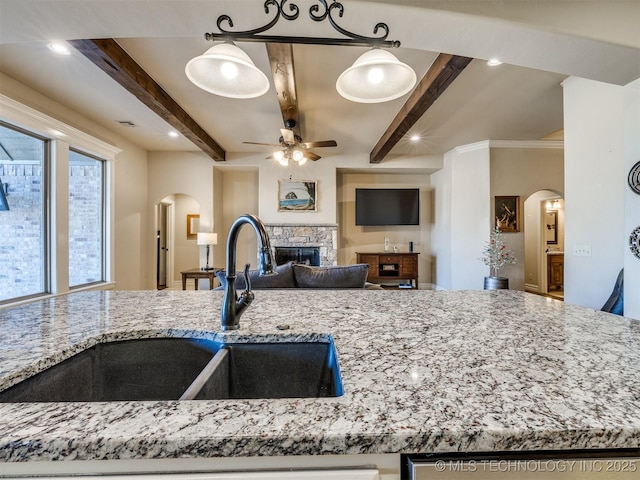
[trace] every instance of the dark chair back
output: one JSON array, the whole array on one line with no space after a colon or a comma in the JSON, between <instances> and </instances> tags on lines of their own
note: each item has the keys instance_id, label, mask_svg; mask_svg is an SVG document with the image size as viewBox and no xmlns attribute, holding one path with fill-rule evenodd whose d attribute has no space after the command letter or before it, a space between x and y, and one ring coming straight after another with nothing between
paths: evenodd
<instances>
[{"instance_id":1,"label":"dark chair back","mask_svg":"<svg viewBox=\"0 0 640 480\"><path fill-rule=\"evenodd\" d=\"M611 313L618 315L624 315L623 304L623 290L624 268L619 273L612 292L610 297L605 303L601 309L603 311Z\"/></svg>"}]
</instances>

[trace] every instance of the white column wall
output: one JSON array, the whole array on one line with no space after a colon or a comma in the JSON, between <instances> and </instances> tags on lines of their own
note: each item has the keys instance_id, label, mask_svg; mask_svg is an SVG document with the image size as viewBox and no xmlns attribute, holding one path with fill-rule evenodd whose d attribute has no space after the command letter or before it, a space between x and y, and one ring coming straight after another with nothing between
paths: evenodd
<instances>
[{"instance_id":1,"label":"white column wall","mask_svg":"<svg viewBox=\"0 0 640 480\"><path fill-rule=\"evenodd\" d=\"M457 290L468 289L482 289L484 276L489 275L489 269L479 259L485 244L488 240L492 223L490 219L490 155L489 142L478 145L456 149L452 155L451 188L451 208L450 212L451 230L450 237L451 253L451 289Z\"/></svg>"},{"instance_id":2,"label":"white column wall","mask_svg":"<svg viewBox=\"0 0 640 480\"><path fill-rule=\"evenodd\" d=\"M433 193L433 212L431 236L432 274L432 282L435 289L451 289L451 235L451 204L452 166L454 151L449 151L444 156L443 168L431 175L431 185Z\"/></svg>"},{"instance_id":3,"label":"white column wall","mask_svg":"<svg viewBox=\"0 0 640 480\"><path fill-rule=\"evenodd\" d=\"M625 142L624 146L625 166L625 173L628 173L635 163L640 161L640 78L626 88L624 92L625 118ZM624 315L640 320L640 270L640 260L631 253L630 249L626 247L624 255L625 275L624 300ZM640 227L640 195L636 194L629 188L625 188L625 206L624 213L625 217L624 232L626 240L634 229Z\"/></svg>"},{"instance_id":4,"label":"white column wall","mask_svg":"<svg viewBox=\"0 0 640 480\"><path fill-rule=\"evenodd\" d=\"M564 81L565 176L565 302L600 309L609 296L619 271L624 266L628 240L625 230L625 203L627 170L625 164L625 88L573 77ZM576 256L572 253L577 246L591 246L591 256Z\"/></svg>"}]
</instances>

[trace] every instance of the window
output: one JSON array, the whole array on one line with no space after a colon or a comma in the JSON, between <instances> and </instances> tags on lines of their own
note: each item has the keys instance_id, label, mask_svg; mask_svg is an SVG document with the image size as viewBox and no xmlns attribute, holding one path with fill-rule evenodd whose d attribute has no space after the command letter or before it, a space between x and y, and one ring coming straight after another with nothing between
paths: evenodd
<instances>
[{"instance_id":1,"label":"window","mask_svg":"<svg viewBox=\"0 0 640 480\"><path fill-rule=\"evenodd\" d=\"M113 263L106 260L112 257L112 212L109 180L114 172L112 162L120 149L16 101L0 93L0 258L0 306L53 295L65 294L71 290L103 288L114 279Z\"/></svg>"},{"instance_id":2,"label":"window","mask_svg":"<svg viewBox=\"0 0 640 480\"><path fill-rule=\"evenodd\" d=\"M0 295L0 301L45 293L48 289L47 234L46 199L48 141L0 122L0 180L4 195L4 208L0 212Z\"/></svg>"},{"instance_id":3,"label":"window","mask_svg":"<svg viewBox=\"0 0 640 480\"><path fill-rule=\"evenodd\" d=\"M75 287L104 280L104 161L70 149L69 156L69 287Z\"/></svg>"}]
</instances>

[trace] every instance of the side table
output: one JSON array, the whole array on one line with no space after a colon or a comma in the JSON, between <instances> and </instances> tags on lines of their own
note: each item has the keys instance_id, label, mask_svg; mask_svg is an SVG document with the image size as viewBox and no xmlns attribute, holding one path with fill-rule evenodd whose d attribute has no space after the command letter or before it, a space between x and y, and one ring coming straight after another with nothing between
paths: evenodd
<instances>
[{"instance_id":1,"label":"side table","mask_svg":"<svg viewBox=\"0 0 640 480\"><path fill-rule=\"evenodd\" d=\"M195 290L198 290L199 285L198 284L200 278L209 278L209 283L210 289L213 289L214 282L215 276L215 272L221 270L221 268L215 267L211 270L192 269L186 270L181 272L182 278L182 290L186 290L186 282L188 278L193 278L195 285Z\"/></svg>"}]
</instances>

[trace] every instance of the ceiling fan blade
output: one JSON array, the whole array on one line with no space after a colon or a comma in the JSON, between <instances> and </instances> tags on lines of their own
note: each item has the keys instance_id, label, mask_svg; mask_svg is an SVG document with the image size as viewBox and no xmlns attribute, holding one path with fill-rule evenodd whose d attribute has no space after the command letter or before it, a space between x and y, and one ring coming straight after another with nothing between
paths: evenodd
<instances>
[{"instance_id":1,"label":"ceiling fan blade","mask_svg":"<svg viewBox=\"0 0 640 480\"><path fill-rule=\"evenodd\" d=\"M302 151L304 157L308 159L308 160L315 161L321 158L322 157L312 152L305 150Z\"/></svg>"},{"instance_id":2,"label":"ceiling fan blade","mask_svg":"<svg viewBox=\"0 0 640 480\"><path fill-rule=\"evenodd\" d=\"M292 130L288 129L280 129L284 142L284 143L289 144L295 144L295 138L294 133Z\"/></svg>"},{"instance_id":3,"label":"ceiling fan blade","mask_svg":"<svg viewBox=\"0 0 640 480\"><path fill-rule=\"evenodd\" d=\"M258 145L277 147L281 147L280 146L279 144L272 144L256 142L248 142L246 141L241 143L245 144Z\"/></svg>"},{"instance_id":4,"label":"ceiling fan blade","mask_svg":"<svg viewBox=\"0 0 640 480\"><path fill-rule=\"evenodd\" d=\"M308 148L329 147L336 147L338 143L334 140L325 140L327 141L322 141L308 142L302 143L303 148Z\"/></svg>"}]
</instances>

